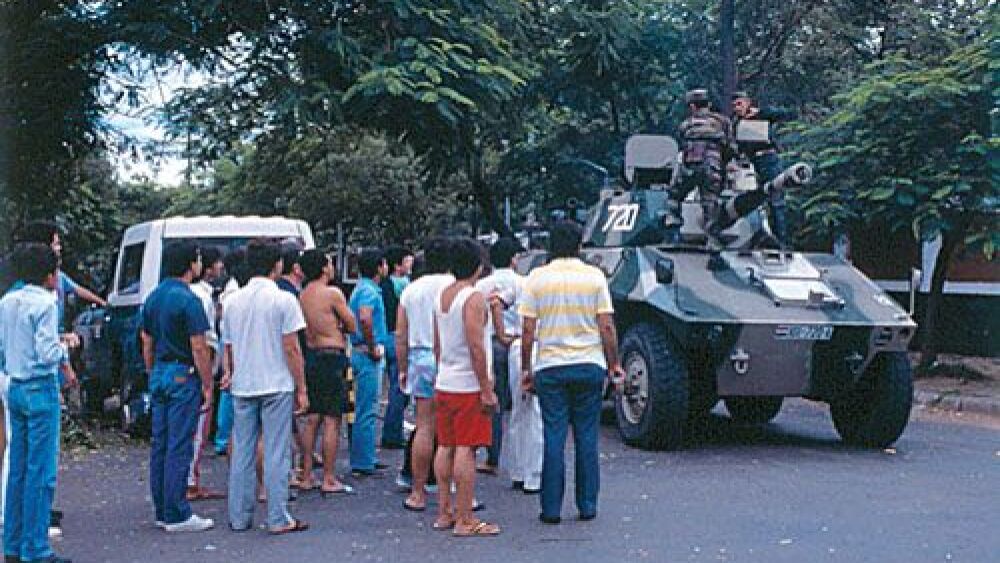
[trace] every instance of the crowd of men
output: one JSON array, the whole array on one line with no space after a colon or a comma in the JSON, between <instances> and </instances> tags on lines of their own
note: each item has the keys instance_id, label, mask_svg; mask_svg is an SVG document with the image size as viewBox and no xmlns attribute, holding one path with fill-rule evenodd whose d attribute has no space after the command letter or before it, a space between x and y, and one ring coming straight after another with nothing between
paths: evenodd
<instances>
[{"instance_id":1,"label":"crowd of men","mask_svg":"<svg viewBox=\"0 0 1000 563\"><path fill-rule=\"evenodd\" d=\"M387 470L378 449L406 449L397 482L406 493L401 508L424 513L436 492L438 507L431 527L460 536L496 536L501 526L476 517L475 475L508 472L515 490L540 497L542 523L560 523L565 474L564 451L568 429L572 426L576 453L576 504L580 520L596 518L599 483L598 428L604 381L621 377L610 297L603 273L579 260L582 233L578 224L555 224L550 235L550 262L525 277L515 272L521 247L514 239L500 238L489 250L469 238L431 238L418 254L401 247L363 250L358 259L360 279L348 298L333 282L337 275L329 255L288 242L256 240L229 256L187 240L168 243L163 252L161 282L145 300L141 315L142 356L148 374L152 416L150 484L155 524L170 534L212 529L216 522L193 512L192 502L227 499L229 527L235 532L253 529L257 504L266 503L264 525L270 534L302 533L310 524L289 514L288 499L313 489L326 498L355 493L358 484ZM75 383L65 358L73 339L60 331L61 274L55 244L20 241L9 262L19 283L0 300L0 369L10 386L4 397L10 433L4 548L7 561L67 561L55 556L47 539L58 457L60 385ZM202 451L210 448L229 459L228 491L213 491L200 482ZM352 486L337 476L337 452L346 425ZM388 402L378 431L383 378L388 378ZM403 415L412 401L414 426L407 439ZM215 440L208 441L215 421Z\"/></svg>"}]
</instances>

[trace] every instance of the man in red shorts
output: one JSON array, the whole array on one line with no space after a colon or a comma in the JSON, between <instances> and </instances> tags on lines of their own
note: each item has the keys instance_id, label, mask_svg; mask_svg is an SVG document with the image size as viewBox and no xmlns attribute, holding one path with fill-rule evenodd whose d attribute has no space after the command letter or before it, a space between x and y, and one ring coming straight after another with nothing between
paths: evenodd
<instances>
[{"instance_id":1,"label":"man in red shorts","mask_svg":"<svg viewBox=\"0 0 1000 563\"><path fill-rule=\"evenodd\" d=\"M455 241L451 248L453 273L457 281L445 287L435 304L435 331L434 348L438 363L438 373L435 385L436 432L438 444L434 467L439 484L439 512L434 529L454 528L454 536L494 536L500 533L499 526L479 520L473 516L475 477L475 453L477 448L491 445L492 414L497 404L487 352L490 345L486 330L488 311L485 296L474 287L483 270L481 246L473 239L463 238ZM456 486L454 511L450 486L452 479Z\"/></svg>"}]
</instances>

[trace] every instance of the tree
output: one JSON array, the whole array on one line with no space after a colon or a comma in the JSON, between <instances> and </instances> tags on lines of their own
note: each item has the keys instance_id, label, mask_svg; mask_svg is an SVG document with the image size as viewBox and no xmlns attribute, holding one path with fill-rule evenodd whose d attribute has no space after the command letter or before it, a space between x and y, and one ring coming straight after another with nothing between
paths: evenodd
<instances>
[{"instance_id":1,"label":"tree","mask_svg":"<svg viewBox=\"0 0 1000 563\"><path fill-rule=\"evenodd\" d=\"M920 240L942 237L942 247L932 276L931 291L924 323L923 366L933 362L936 356L935 329L947 268L961 243L980 250L991 260L1000 246L1000 230L995 229L1000 193L988 156L1000 146L1000 138L991 135L989 113L993 103L987 81L990 58L988 42L983 38L937 61L924 62L897 53L869 66L867 76L851 89L835 97L836 110L814 128L806 131L803 140L808 152L818 163L819 176L803 207L809 228L840 228L853 221L885 221L895 230L909 230Z\"/></svg>"},{"instance_id":2,"label":"tree","mask_svg":"<svg viewBox=\"0 0 1000 563\"><path fill-rule=\"evenodd\" d=\"M211 83L185 91L166 111L173 134L191 138L205 160L217 159L235 145L265 134L294 140L316 126L356 125L400 138L419 153L436 179L458 170L465 170L474 192L495 227L500 223L491 187L482 174L484 153L500 139L490 131L531 71L528 54L516 45L522 35L522 3L512 0L484 3L463 1L389 0L375 2L226 0L208 3L155 3L133 0L109 5L112 20L117 22L121 39L142 54L161 59L180 58L212 75Z\"/></svg>"}]
</instances>

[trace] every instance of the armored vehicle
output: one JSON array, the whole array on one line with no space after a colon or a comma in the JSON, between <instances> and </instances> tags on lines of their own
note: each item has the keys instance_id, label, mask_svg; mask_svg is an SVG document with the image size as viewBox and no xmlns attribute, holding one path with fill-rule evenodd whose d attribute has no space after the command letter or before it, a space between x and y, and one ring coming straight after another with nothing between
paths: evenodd
<instances>
[{"instance_id":1,"label":"armored vehicle","mask_svg":"<svg viewBox=\"0 0 1000 563\"><path fill-rule=\"evenodd\" d=\"M739 164L730 167L724 206L732 213L732 224L722 233L724 250L711 252L706 246L697 193L689 194L682 204L683 225L679 239L666 233L667 188L682 172L676 141L667 136L635 135L627 141L625 166L628 189L606 190L585 225L583 259L605 271L616 309L621 361L626 373L623 391L615 394L616 417L621 436L630 445L650 449L680 448L689 423L707 415L721 397L732 419L742 423L765 423L777 415L785 397L801 397L829 403L835 427L846 443L883 447L899 438L909 418L912 392L911 369L905 352L916 326L904 309L848 262L829 254L790 251L769 243L767 221L760 209L740 209L740 201L763 202L751 169ZM799 163L773 181L790 185L810 180L810 169ZM545 257L536 256L531 265L541 264Z\"/></svg>"}]
</instances>

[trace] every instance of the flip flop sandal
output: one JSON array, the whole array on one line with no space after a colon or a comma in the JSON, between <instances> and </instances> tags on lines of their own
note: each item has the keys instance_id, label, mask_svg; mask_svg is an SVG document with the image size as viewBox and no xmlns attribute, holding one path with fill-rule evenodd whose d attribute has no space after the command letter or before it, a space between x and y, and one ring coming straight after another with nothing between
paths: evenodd
<instances>
[{"instance_id":1,"label":"flip flop sandal","mask_svg":"<svg viewBox=\"0 0 1000 563\"><path fill-rule=\"evenodd\" d=\"M433 522L432 527L434 530L443 531L449 530L455 527L455 520L451 519L444 521L438 519Z\"/></svg>"},{"instance_id":2,"label":"flip flop sandal","mask_svg":"<svg viewBox=\"0 0 1000 563\"><path fill-rule=\"evenodd\" d=\"M458 537L487 537L498 536L500 533L500 527L496 524L489 523L484 521L480 521L467 531L461 531L456 528L453 532L453 536Z\"/></svg>"},{"instance_id":3,"label":"flip flop sandal","mask_svg":"<svg viewBox=\"0 0 1000 563\"><path fill-rule=\"evenodd\" d=\"M426 506L416 506L409 504L405 498L404 498L402 502L403 508L409 511L416 512L423 512L426 510Z\"/></svg>"},{"instance_id":4,"label":"flip flop sandal","mask_svg":"<svg viewBox=\"0 0 1000 563\"><path fill-rule=\"evenodd\" d=\"M282 535L292 533L303 532L309 529L309 524L303 521L297 520L293 520L289 526L283 528L273 529L269 529L269 533L272 535Z\"/></svg>"},{"instance_id":5,"label":"flip flop sandal","mask_svg":"<svg viewBox=\"0 0 1000 563\"><path fill-rule=\"evenodd\" d=\"M187 497L189 501L212 500L219 500L227 497L223 492L201 489L194 494Z\"/></svg>"},{"instance_id":6,"label":"flip flop sandal","mask_svg":"<svg viewBox=\"0 0 1000 563\"><path fill-rule=\"evenodd\" d=\"M321 488L320 493L321 497L325 499L340 495L352 495L356 492L354 488L349 485L345 484L341 487L336 489L325 490Z\"/></svg>"}]
</instances>

